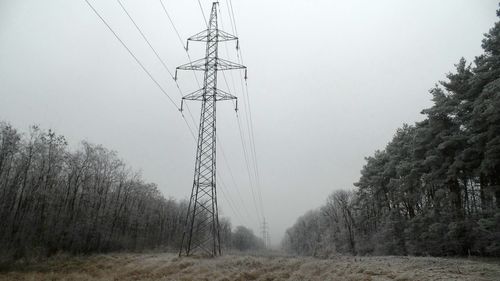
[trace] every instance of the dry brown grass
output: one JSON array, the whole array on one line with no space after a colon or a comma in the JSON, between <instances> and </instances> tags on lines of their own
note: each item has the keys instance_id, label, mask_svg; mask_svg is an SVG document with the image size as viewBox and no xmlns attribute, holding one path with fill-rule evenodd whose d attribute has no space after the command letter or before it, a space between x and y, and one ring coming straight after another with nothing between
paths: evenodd
<instances>
[{"instance_id":1,"label":"dry brown grass","mask_svg":"<svg viewBox=\"0 0 500 281\"><path fill-rule=\"evenodd\" d=\"M175 254L118 254L98 255L87 257L56 257L44 262L32 265L17 265L6 271L0 273L0 280L161 280L285 280L400 280L469 280L473 281L486 280L500 280L500 263L469 260L465 259L451 259L420 257L341 257L331 259L319 259L299 257L265 257L234 255L229 255L212 259L190 258L178 258Z\"/></svg>"}]
</instances>

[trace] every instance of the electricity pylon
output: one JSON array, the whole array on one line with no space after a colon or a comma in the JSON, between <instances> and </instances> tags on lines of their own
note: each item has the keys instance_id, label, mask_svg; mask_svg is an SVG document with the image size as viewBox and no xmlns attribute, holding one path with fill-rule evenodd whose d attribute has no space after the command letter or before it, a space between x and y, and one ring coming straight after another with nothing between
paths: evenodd
<instances>
[{"instance_id":1,"label":"electricity pylon","mask_svg":"<svg viewBox=\"0 0 500 281\"><path fill-rule=\"evenodd\" d=\"M206 57L177 67L175 76L177 80L177 70L185 70L204 71L204 79L203 88L183 97L181 104L181 111L185 100L194 100L202 102L195 165L194 178L179 254L188 256L194 253L199 253L211 256L221 255L216 182L216 102L224 100L236 100L236 97L217 88L217 75L218 71L237 69L245 69L245 80L246 78L246 67L223 59L218 57L218 43L223 41L238 40L235 36L218 29L217 12L218 2L213 2L210 17L207 29L189 38L185 49L191 41L206 42Z\"/></svg>"},{"instance_id":2,"label":"electricity pylon","mask_svg":"<svg viewBox=\"0 0 500 281\"><path fill-rule=\"evenodd\" d=\"M262 240L266 249L269 249L270 247L270 240L269 227L269 223L266 222L265 218L263 218L262 229Z\"/></svg>"}]
</instances>

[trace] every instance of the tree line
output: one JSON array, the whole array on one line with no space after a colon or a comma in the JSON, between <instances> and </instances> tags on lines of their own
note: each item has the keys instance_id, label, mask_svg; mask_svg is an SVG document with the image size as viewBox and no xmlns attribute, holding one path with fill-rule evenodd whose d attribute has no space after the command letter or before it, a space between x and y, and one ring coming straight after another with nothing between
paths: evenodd
<instances>
[{"instance_id":1,"label":"tree line","mask_svg":"<svg viewBox=\"0 0 500 281\"><path fill-rule=\"evenodd\" d=\"M116 154L100 145L83 142L76 151L69 150L65 138L51 130L45 131L33 125L27 134L22 134L8 123L0 122L0 261L33 256L48 256L60 252L80 254L125 250L140 250L158 248L177 251L180 246L187 206L187 202L164 197L155 184L145 182L138 173L129 168ZM242 236L241 231L244 227L236 229L233 234L229 219L221 218L223 247L243 250L259 248L259 241L249 229L250 235Z\"/></svg>"},{"instance_id":2,"label":"tree line","mask_svg":"<svg viewBox=\"0 0 500 281\"><path fill-rule=\"evenodd\" d=\"M426 118L412 125L404 125L397 130L391 142L383 149L366 158L366 164L361 171L361 176L353 191L338 191L329 196L325 205L304 215L287 232L282 246L289 251L304 255L326 256L338 253L395 255L467 255L500 256L500 24L498 21L482 41L483 54L475 58L473 64L461 59L453 72L446 75L446 80L439 82L431 91L433 106L422 111Z\"/></svg>"}]
</instances>

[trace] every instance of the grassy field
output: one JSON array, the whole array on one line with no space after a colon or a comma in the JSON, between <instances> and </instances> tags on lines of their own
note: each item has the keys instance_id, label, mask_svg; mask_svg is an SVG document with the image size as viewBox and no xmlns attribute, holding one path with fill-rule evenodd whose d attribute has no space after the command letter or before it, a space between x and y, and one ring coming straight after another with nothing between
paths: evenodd
<instances>
[{"instance_id":1,"label":"grassy field","mask_svg":"<svg viewBox=\"0 0 500 281\"><path fill-rule=\"evenodd\" d=\"M299 257L291 257L269 256L269 257L230 255L212 259L192 258L179 258L173 254L161 253L159 254L117 254L97 255L85 257L75 257L61 256L52 258L47 261L29 265L18 264L3 269L0 273L0 280L404 280L500 280L500 261L479 261L464 259L451 259L420 257L341 257L330 259L319 259Z\"/></svg>"}]
</instances>

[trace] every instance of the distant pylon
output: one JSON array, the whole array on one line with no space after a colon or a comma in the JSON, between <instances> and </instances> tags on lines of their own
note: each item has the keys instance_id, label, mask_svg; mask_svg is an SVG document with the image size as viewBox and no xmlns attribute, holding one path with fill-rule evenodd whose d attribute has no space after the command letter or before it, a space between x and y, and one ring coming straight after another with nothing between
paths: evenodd
<instances>
[{"instance_id":1,"label":"distant pylon","mask_svg":"<svg viewBox=\"0 0 500 281\"><path fill-rule=\"evenodd\" d=\"M265 249L270 248L270 238L269 229L269 225L266 221L264 217L263 219L262 228L262 239L264 243Z\"/></svg>"},{"instance_id":2,"label":"distant pylon","mask_svg":"<svg viewBox=\"0 0 500 281\"><path fill-rule=\"evenodd\" d=\"M216 101L237 99L235 96L217 89L217 72L234 69L245 69L245 80L246 78L246 67L223 59L218 58L218 43L222 41L238 40L237 37L218 29L217 14L217 2L213 2L207 29L189 38L186 46L186 50L190 41L197 41L206 42L206 57L177 67L175 76L177 80L177 70L187 70L204 71L204 81L203 88L183 97L181 104L182 109L184 100L196 100L202 102L193 185L185 221L185 225L179 255L189 255L197 253L213 256L221 255L216 182Z\"/></svg>"},{"instance_id":3,"label":"distant pylon","mask_svg":"<svg viewBox=\"0 0 500 281\"><path fill-rule=\"evenodd\" d=\"M267 234L266 232L267 235L266 239L267 247L269 250L271 247L271 240L270 235L269 226L268 224Z\"/></svg>"}]
</instances>

